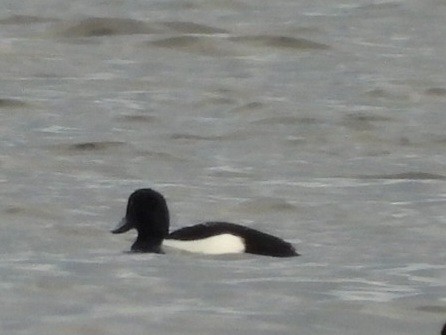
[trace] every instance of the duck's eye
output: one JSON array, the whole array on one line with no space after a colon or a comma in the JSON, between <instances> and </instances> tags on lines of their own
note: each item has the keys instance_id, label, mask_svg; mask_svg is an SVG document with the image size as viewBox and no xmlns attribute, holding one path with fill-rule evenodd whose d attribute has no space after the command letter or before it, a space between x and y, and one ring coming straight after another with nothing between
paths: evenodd
<instances>
[{"instance_id":1,"label":"duck's eye","mask_svg":"<svg viewBox=\"0 0 446 335\"><path fill-rule=\"evenodd\" d=\"M127 212L132 211L134 208L134 203L133 201L129 201L127 207Z\"/></svg>"}]
</instances>

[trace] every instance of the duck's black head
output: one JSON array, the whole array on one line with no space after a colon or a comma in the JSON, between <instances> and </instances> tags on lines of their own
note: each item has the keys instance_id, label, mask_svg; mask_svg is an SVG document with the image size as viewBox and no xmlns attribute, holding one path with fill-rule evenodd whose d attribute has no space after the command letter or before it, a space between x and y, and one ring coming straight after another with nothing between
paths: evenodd
<instances>
[{"instance_id":1,"label":"duck's black head","mask_svg":"<svg viewBox=\"0 0 446 335\"><path fill-rule=\"evenodd\" d=\"M167 205L163 196L159 193L151 189L139 189L132 193L129 198L125 217L121 221L119 225L111 233L118 234L126 232L133 228L137 230L138 236L132 247L132 251L147 252L160 252L159 248L162 241L168 234L169 228L169 215Z\"/></svg>"}]
</instances>

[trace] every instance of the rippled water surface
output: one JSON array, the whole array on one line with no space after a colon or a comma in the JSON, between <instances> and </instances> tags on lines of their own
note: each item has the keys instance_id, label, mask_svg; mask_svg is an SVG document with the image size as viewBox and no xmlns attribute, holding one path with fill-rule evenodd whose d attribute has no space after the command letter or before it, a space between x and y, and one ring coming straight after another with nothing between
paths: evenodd
<instances>
[{"instance_id":1,"label":"rippled water surface","mask_svg":"<svg viewBox=\"0 0 446 335\"><path fill-rule=\"evenodd\" d=\"M438 334L446 318L446 62L446 2L438 0L352 1L165 0L161 1L1 1L0 32L0 284L1 291L0 328L4 334L345 334ZM302 256L284 260L250 255L209 257L184 254L154 255L127 254L135 234L114 236L108 232L124 214L127 195L139 187L152 187L165 194L171 209L172 229L204 220L223 220L241 223L285 238L294 244Z\"/></svg>"}]
</instances>

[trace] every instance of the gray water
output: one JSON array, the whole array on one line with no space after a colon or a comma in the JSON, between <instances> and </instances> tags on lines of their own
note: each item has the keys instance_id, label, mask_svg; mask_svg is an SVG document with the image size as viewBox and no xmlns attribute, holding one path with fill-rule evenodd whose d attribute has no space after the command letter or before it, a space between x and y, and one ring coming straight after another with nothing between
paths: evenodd
<instances>
[{"instance_id":1,"label":"gray water","mask_svg":"<svg viewBox=\"0 0 446 335\"><path fill-rule=\"evenodd\" d=\"M0 5L0 290L0 327L2 334L331 334L438 334L446 318L446 37L446 2L409 0L391 1L199 0L111 1L1 0ZM140 187L154 187L168 198L173 229L205 220L225 220L243 224L283 237L294 244L302 256L288 260L249 255L209 257L184 254L156 255L127 254L135 234L114 236L108 232L124 214L128 194Z\"/></svg>"}]
</instances>

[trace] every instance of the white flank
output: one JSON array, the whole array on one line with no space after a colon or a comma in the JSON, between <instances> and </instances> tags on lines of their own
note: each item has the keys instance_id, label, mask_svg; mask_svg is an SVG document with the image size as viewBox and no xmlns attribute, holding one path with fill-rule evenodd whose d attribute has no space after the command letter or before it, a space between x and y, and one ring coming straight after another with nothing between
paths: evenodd
<instances>
[{"instance_id":1,"label":"white flank","mask_svg":"<svg viewBox=\"0 0 446 335\"><path fill-rule=\"evenodd\" d=\"M231 234L221 234L198 240L194 240L186 241L170 239L165 239L162 244L164 246L195 253L214 254L242 253L245 251L245 247L244 242L242 238Z\"/></svg>"}]
</instances>

